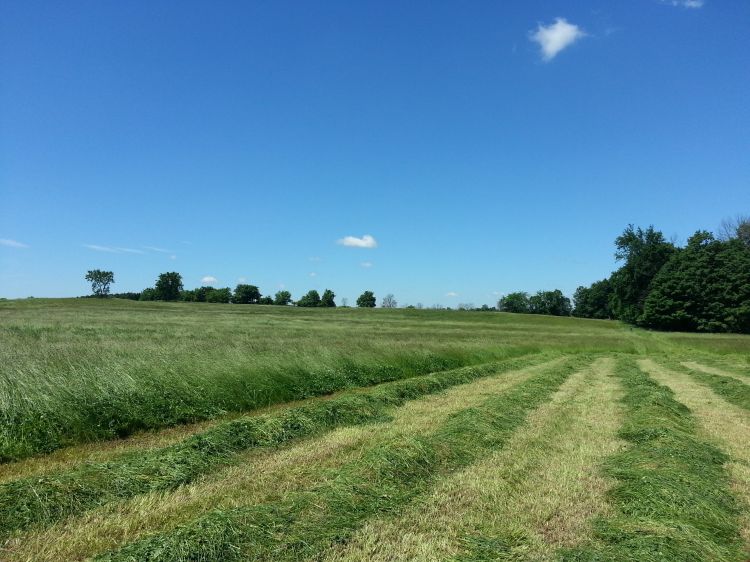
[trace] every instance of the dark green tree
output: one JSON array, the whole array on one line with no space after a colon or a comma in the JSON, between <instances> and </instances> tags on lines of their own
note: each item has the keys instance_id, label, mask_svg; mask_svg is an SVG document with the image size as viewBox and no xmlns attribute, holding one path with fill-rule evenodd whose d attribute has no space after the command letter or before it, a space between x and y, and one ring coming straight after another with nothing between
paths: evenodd
<instances>
[{"instance_id":1,"label":"dark green tree","mask_svg":"<svg viewBox=\"0 0 750 562\"><path fill-rule=\"evenodd\" d=\"M235 289L232 302L239 304L258 304L261 298L261 294L258 287L254 285L244 284L238 284Z\"/></svg>"},{"instance_id":2,"label":"dark green tree","mask_svg":"<svg viewBox=\"0 0 750 562\"><path fill-rule=\"evenodd\" d=\"M589 287L579 286L575 292L573 298L574 303L573 316L585 318L606 319L611 319L614 317L611 309L610 302L612 291L611 284L608 278L600 281L595 282Z\"/></svg>"},{"instance_id":3,"label":"dark green tree","mask_svg":"<svg viewBox=\"0 0 750 562\"><path fill-rule=\"evenodd\" d=\"M114 283L114 276L113 272L96 269L94 270L89 270L85 276L85 280L91 283L92 292L95 297L106 297L110 291L110 285Z\"/></svg>"},{"instance_id":4,"label":"dark green tree","mask_svg":"<svg viewBox=\"0 0 750 562\"><path fill-rule=\"evenodd\" d=\"M316 307L320 306L321 299L319 294L317 290L311 290L296 302L297 306L302 307Z\"/></svg>"},{"instance_id":5,"label":"dark green tree","mask_svg":"<svg viewBox=\"0 0 750 562\"><path fill-rule=\"evenodd\" d=\"M292 300L291 292L285 290L281 290L276 293L274 297L274 302L272 304L285 306L290 304Z\"/></svg>"},{"instance_id":6,"label":"dark green tree","mask_svg":"<svg viewBox=\"0 0 750 562\"><path fill-rule=\"evenodd\" d=\"M229 303L232 298L232 290L228 287L224 287L226 288L212 289L206 293L206 302L213 303Z\"/></svg>"},{"instance_id":7,"label":"dark green tree","mask_svg":"<svg viewBox=\"0 0 750 562\"><path fill-rule=\"evenodd\" d=\"M628 323L638 323L648 294L651 282L662 267L676 251L675 246L666 240L661 232L657 231L651 226L645 230L629 225L616 240L616 259L624 262L623 266L611 275L612 294L611 305L616 317Z\"/></svg>"},{"instance_id":8,"label":"dark green tree","mask_svg":"<svg viewBox=\"0 0 750 562\"><path fill-rule=\"evenodd\" d=\"M264 296L259 299L258 304L265 305L273 305L274 303L274 298L270 296Z\"/></svg>"},{"instance_id":9,"label":"dark green tree","mask_svg":"<svg viewBox=\"0 0 750 562\"><path fill-rule=\"evenodd\" d=\"M356 303L358 307L368 308L372 308L376 306L376 299L372 291L364 291L357 299Z\"/></svg>"},{"instance_id":10,"label":"dark green tree","mask_svg":"<svg viewBox=\"0 0 750 562\"><path fill-rule=\"evenodd\" d=\"M159 275L155 285L156 296L156 300L169 301L174 301L179 300L181 292L183 288L182 278L180 274L176 272L167 272Z\"/></svg>"},{"instance_id":11,"label":"dark green tree","mask_svg":"<svg viewBox=\"0 0 750 562\"><path fill-rule=\"evenodd\" d=\"M529 298L529 308L531 313L536 314L541 314L559 316L569 316L571 313L571 308L570 299L564 296L562 292L558 289L551 291L539 291L534 295Z\"/></svg>"},{"instance_id":12,"label":"dark green tree","mask_svg":"<svg viewBox=\"0 0 750 562\"><path fill-rule=\"evenodd\" d=\"M529 295L525 292L512 292L500 298L497 304L497 309L502 312L519 313L530 313Z\"/></svg>"},{"instance_id":13,"label":"dark green tree","mask_svg":"<svg viewBox=\"0 0 750 562\"><path fill-rule=\"evenodd\" d=\"M157 300L157 294L155 288L145 288L141 293L139 300L142 301L152 301Z\"/></svg>"},{"instance_id":14,"label":"dark green tree","mask_svg":"<svg viewBox=\"0 0 750 562\"><path fill-rule=\"evenodd\" d=\"M320 307L336 307L335 299L335 295L333 291L329 289L326 289L323 294L321 298Z\"/></svg>"}]
</instances>

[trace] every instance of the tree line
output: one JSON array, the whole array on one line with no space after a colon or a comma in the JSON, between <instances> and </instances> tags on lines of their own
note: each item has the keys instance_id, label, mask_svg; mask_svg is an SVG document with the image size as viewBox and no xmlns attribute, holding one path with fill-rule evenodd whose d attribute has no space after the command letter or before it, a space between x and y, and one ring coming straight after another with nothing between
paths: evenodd
<instances>
[{"instance_id":1,"label":"tree line","mask_svg":"<svg viewBox=\"0 0 750 562\"><path fill-rule=\"evenodd\" d=\"M87 272L85 278L91 285L93 297L108 297L142 301L195 302L273 305L284 306L295 305L301 307L336 307L335 294L332 290L326 289L321 296L317 290L310 290L295 302L288 290L281 290L272 295L262 295L258 286L247 284L238 284L233 291L230 287L218 288L204 286L188 290L184 289L182 277L179 272L166 272L159 275L153 287L147 288L140 292L110 293L111 286L114 282L114 272L95 269ZM376 299L373 291L364 291L356 301L357 307L370 308L376 307ZM383 306L387 308L395 307L394 295L387 295L383 301Z\"/></svg>"},{"instance_id":2,"label":"tree line","mask_svg":"<svg viewBox=\"0 0 750 562\"><path fill-rule=\"evenodd\" d=\"M618 319L630 324L652 329L682 331L750 333L750 218L740 217L723 223L717 236L703 229L695 232L681 248L651 226L646 229L629 225L615 241L617 259L623 265L608 278L594 283L588 287L579 286L574 295L575 306L572 315L581 317Z\"/></svg>"}]
</instances>

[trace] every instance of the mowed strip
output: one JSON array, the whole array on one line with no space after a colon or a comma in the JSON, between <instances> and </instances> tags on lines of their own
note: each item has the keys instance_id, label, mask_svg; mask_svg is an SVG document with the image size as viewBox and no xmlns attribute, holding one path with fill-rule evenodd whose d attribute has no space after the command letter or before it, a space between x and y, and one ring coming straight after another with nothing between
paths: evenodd
<instances>
[{"instance_id":1,"label":"mowed strip","mask_svg":"<svg viewBox=\"0 0 750 562\"><path fill-rule=\"evenodd\" d=\"M394 439L397 435L412 436L432 431L448 417L465 408L483 402L487 397L503 392L535 375L561 368L565 360L560 358L491 375L426 398L414 400L390 411L392 418L390 422L341 428L319 438L306 440L280 449L266 449L249 451L239 455L232 467L223 467L193 484L182 486L173 492L156 491L125 501L119 501L57 524L43 531L20 534L7 544L9 560L68 560L81 559L135 540L148 533L167 531L212 509L231 509L254 504L281 500L286 494L320 481L324 469L337 467L363 454L363 450L385 440Z\"/></svg>"},{"instance_id":2,"label":"mowed strip","mask_svg":"<svg viewBox=\"0 0 750 562\"><path fill-rule=\"evenodd\" d=\"M170 532L154 535L97 559L111 561L152 560L189 561L264 560L297 560L319 556L323 550L355 531L369 517L399 509L430 486L435 477L466 466L482 455L503 446L532 409L548 400L584 359L578 357L558 367L532 376L503 393L490 396L480 404L463 409L449 417L433 431L422 431L415 435L398 434L378 443L341 467L323 474L321 483L303 492L287 494L282 501L228 510L215 510Z\"/></svg>"},{"instance_id":3,"label":"mowed strip","mask_svg":"<svg viewBox=\"0 0 750 562\"><path fill-rule=\"evenodd\" d=\"M734 369L721 367L716 367L712 365L708 365L694 361L684 361L680 363L687 368L711 374L721 376L735 378L743 382L747 382L750 381L750 373L743 372L741 367L738 366Z\"/></svg>"},{"instance_id":4,"label":"mowed strip","mask_svg":"<svg viewBox=\"0 0 750 562\"><path fill-rule=\"evenodd\" d=\"M618 482L610 494L614 514L599 520L595 527L595 542L560 552L562 559L572 561L613 561L618 560L698 562L707 560L728 561L743 559L739 519L739 504L732 494L729 476L724 467L729 458L711 442L700 435L695 419L685 405L675 400L674 394L668 387L658 384L636 365L634 359L627 358L619 361L615 371L624 390L624 421L620 436L629 443L625 450L607 459L606 470Z\"/></svg>"},{"instance_id":5,"label":"mowed strip","mask_svg":"<svg viewBox=\"0 0 750 562\"><path fill-rule=\"evenodd\" d=\"M703 385L695 382L681 373L668 369L649 359L639 360L639 365L660 383L670 387L675 393L678 400L689 407L700 423L704 434L719 445L730 457L726 465L730 475L733 493L742 501L742 534L746 548L746 556L750 559L750 413L738 407L728 403L719 396Z\"/></svg>"},{"instance_id":6,"label":"mowed strip","mask_svg":"<svg viewBox=\"0 0 750 562\"><path fill-rule=\"evenodd\" d=\"M559 546L571 546L588 537L590 517L608 513L606 491L611 483L598 472L598 463L623 445L616 437L621 417L618 384L612 375L613 359L603 358L566 381L552 399L530 414L526 423L515 432L505 447L466 469L439 482L432 494L414 504L397 518L372 519L346 544L335 547L325 557L326 562L383 561L442 561L459 556L461 560L492 560L505 557L515 560L550 560Z\"/></svg>"},{"instance_id":7,"label":"mowed strip","mask_svg":"<svg viewBox=\"0 0 750 562\"><path fill-rule=\"evenodd\" d=\"M746 410L750 411L750 380L737 375L730 375L722 371L690 362L684 362L681 367L674 364L677 369L684 370L694 379L703 384L708 386L716 393L729 402ZM693 368L694 364L699 368Z\"/></svg>"}]
</instances>

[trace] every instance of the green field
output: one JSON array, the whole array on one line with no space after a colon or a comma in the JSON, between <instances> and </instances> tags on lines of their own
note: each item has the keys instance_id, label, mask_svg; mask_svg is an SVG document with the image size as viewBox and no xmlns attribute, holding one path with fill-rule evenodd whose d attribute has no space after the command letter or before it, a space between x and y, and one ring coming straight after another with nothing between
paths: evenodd
<instances>
[{"instance_id":1,"label":"green field","mask_svg":"<svg viewBox=\"0 0 750 562\"><path fill-rule=\"evenodd\" d=\"M547 560L747 560L750 555L750 336L646 332L616 322L487 312L333 309L80 299L0 301L0 560L218 561L223 560L420 561Z\"/></svg>"}]
</instances>

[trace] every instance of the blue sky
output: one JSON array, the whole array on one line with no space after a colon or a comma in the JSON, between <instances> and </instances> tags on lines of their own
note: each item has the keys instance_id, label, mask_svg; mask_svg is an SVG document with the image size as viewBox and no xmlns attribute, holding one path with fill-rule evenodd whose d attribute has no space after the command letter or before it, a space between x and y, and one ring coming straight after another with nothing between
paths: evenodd
<instances>
[{"instance_id":1,"label":"blue sky","mask_svg":"<svg viewBox=\"0 0 750 562\"><path fill-rule=\"evenodd\" d=\"M613 240L627 224L653 225L682 241L698 228L714 229L724 217L750 212L750 3L689 0L542 2L282 2L40 2L4 1L0 7L0 297L85 295L85 271L96 267L115 271L115 291L142 290L164 271L180 271L188 288L208 277L214 286L232 286L244 279L271 294L283 286L297 296L311 288L332 290L352 302L363 289L395 294L400 304L494 303L501 292L559 288L568 293L613 271ZM372 248L344 245L342 239L369 235Z\"/></svg>"}]
</instances>

